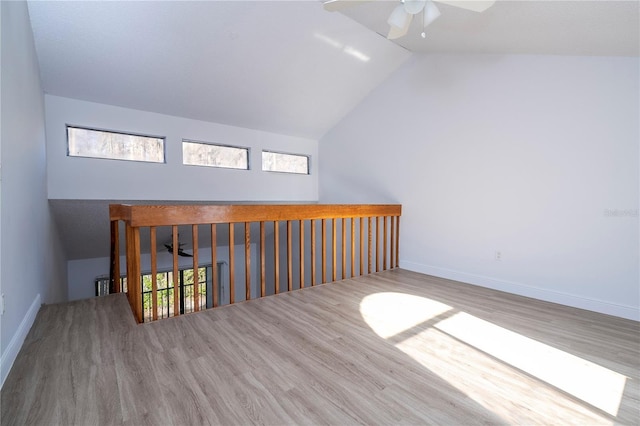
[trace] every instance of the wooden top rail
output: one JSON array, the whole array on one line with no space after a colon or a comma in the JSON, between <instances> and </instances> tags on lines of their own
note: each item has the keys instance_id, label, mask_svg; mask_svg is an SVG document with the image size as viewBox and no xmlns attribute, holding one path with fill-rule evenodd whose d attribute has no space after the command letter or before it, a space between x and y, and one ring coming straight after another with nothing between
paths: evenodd
<instances>
[{"instance_id":1,"label":"wooden top rail","mask_svg":"<svg viewBox=\"0 0 640 426\"><path fill-rule=\"evenodd\" d=\"M401 205L334 205L322 204L300 205L158 205L135 205L113 204L110 207L110 220L124 220L134 227L230 223L247 222L300 220L346 218L356 217L401 216Z\"/></svg>"}]
</instances>

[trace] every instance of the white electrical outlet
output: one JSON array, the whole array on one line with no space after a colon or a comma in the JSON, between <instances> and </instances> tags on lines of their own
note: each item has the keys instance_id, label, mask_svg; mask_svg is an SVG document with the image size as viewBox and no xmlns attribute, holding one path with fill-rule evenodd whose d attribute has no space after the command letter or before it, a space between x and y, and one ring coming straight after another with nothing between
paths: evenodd
<instances>
[{"instance_id":1,"label":"white electrical outlet","mask_svg":"<svg viewBox=\"0 0 640 426\"><path fill-rule=\"evenodd\" d=\"M495 251L495 261L501 261L502 259L502 253L499 251Z\"/></svg>"},{"instance_id":2,"label":"white electrical outlet","mask_svg":"<svg viewBox=\"0 0 640 426\"><path fill-rule=\"evenodd\" d=\"M5 296L3 292L0 297L0 315L4 315L5 311Z\"/></svg>"}]
</instances>

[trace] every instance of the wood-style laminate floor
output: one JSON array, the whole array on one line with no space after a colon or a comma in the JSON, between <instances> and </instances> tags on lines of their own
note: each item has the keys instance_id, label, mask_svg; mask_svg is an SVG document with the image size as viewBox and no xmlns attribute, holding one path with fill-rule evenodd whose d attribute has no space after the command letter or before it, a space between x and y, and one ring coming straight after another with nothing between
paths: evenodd
<instances>
[{"instance_id":1,"label":"wood-style laminate floor","mask_svg":"<svg viewBox=\"0 0 640 426\"><path fill-rule=\"evenodd\" d=\"M1 425L75 425L122 424L132 425L367 424L639 424L640 329L636 322L556 305L400 270L394 270L142 325L135 325L124 294L42 307L1 392Z\"/></svg>"}]
</instances>

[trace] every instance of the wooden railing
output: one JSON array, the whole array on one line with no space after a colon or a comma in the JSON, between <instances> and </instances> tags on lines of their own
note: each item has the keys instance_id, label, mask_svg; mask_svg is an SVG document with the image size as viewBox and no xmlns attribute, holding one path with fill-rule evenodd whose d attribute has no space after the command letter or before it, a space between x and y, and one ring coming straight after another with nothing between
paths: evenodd
<instances>
[{"instance_id":1,"label":"wooden railing","mask_svg":"<svg viewBox=\"0 0 640 426\"><path fill-rule=\"evenodd\" d=\"M228 270L229 303L236 303L236 275L241 275L244 269L244 301L251 299L252 280L261 287L255 291L260 297L280 293L284 283L284 277L281 273L281 250L286 252L286 291L328 282L328 271L332 281L371 273L398 267L401 205L132 205L112 204L110 208L111 234L111 259L110 276L113 292L120 292L121 263L120 254L121 222L124 222L127 296L136 320L143 323L142 259L151 278L151 298L143 303L151 306L152 316L146 319L156 320L158 311L158 230L171 231L171 239L166 243L173 248L179 248L179 230L190 229L191 243L182 250L191 250L193 271L193 311L199 311L204 304L199 299L202 288L196 276L201 260L198 253L210 249L210 254L204 262L212 266L212 307L217 307L223 302L218 299L218 239L228 233ZM172 250L173 316L179 315L179 298L184 297L178 289L179 263L178 250ZM236 269L236 227L242 228L244 224L244 268ZM259 247L253 261L259 263L259 273L252 274L252 244ZM149 253L141 254L141 230L148 244ZM199 245L199 237L204 229L209 244L201 240ZM252 227L260 234L257 238L251 236ZM294 275L298 276L298 282L294 284ZM219 235L219 225L223 232Z\"/></svg>"}]
</instances>

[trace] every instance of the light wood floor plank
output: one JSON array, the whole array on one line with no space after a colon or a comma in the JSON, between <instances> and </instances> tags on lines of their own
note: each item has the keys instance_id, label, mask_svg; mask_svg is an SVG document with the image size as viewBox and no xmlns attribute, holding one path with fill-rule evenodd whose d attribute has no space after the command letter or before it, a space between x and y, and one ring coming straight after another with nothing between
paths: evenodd
<instances>
[{"instance_id":1,"label":"light wood floor plank","mask_svg":"<svg viewBox=\"0 0 640 426\"><path fill-rule=\"evenodd\" d=\"M1 425L113 425L384 424L640 424L640 323L562 306L397 269L272 296L137 326L123 294L42 307L1 392ZM523 342L540 351L540 364L546 356L580 364L576 369L612 382L592 383L594 395L584 395L561 383L550 383L538 373L502 354L506 348L525 358L530 355L509 346L509 342ZM479 344L467 332L475 327L493 333ZM621 391L619 395L598 395L598 386Z\"/></svg>"}]
</instances>

